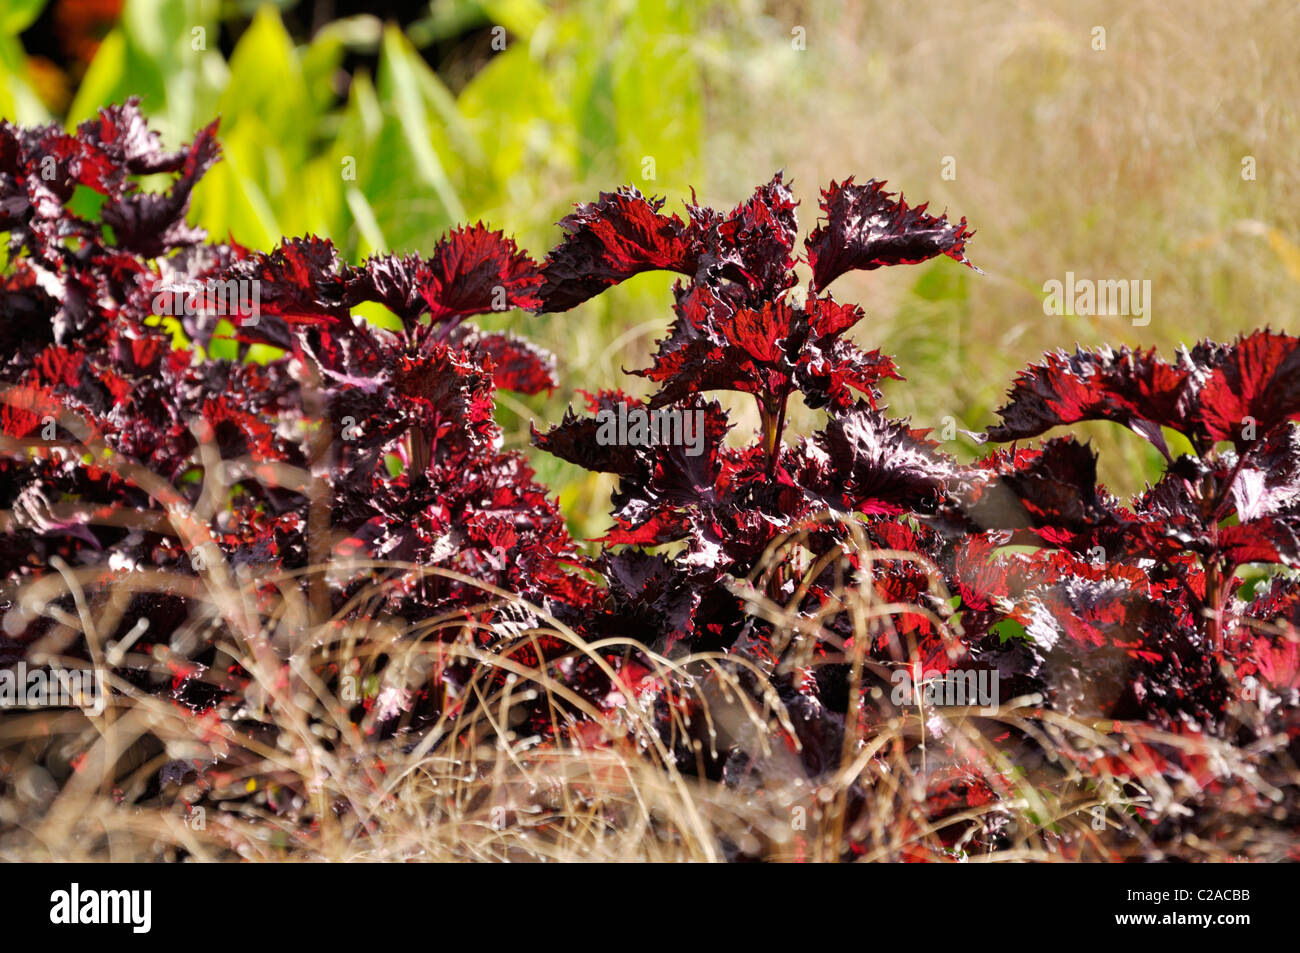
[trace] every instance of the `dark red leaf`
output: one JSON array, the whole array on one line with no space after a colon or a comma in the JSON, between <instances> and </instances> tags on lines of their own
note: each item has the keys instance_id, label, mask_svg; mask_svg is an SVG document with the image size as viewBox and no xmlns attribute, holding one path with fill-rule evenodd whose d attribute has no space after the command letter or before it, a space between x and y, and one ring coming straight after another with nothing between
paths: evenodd
<instances>
[{"instance_id":1,"label":"dark red leaf","mask_svg":"<svg viewBox=\"0 0 1300 953\"><path fill-rule=\"evenodd\" d=\"M1132 351L1123 346L1118 352L1107 348L1095 352L1079 349L1073 356L1062 352L1047 355L1045 361L1021 372L1009 394L1010 401L997 412L1003 422L988 429L989 438L1001 441L1036 436L1053 427L1086 420L1111 420L1129 427L1163 450L1162 425L1187 433L1194 432L1195 417L1189 410L1193 379L1187 367L1169 365L1157 357L1154 351Z\"/></svg>"},{"instance_id":2,"label":"dark red leaf","mask_svg":"<svg viewBox=\"0 0 1300 953\"><path fill-rule=\"evenodd\" d=\"M511 307L534 308L542 302L536 295L542 279L534 262L500 231L490 231L481 223L453 230L438 242L431 257L418 272L420 291L428 305L431 319L435 323L446 321L457 322L470 315L504 311Z\"/></svg>"},{"instance_id":3,"label":"dark red leaf","mask_svg":"<svg viewBox=\"0 0 1300 953\"><path fill-rule=\"evenodd\" d=\"M547 258L542 270L544 280L539 292L541 312L565 311L632 276L649 270L669 270L693 276L700 247L688 226L677 216L661 215L664 200L644 197L637 189L629 186L612 193L602 193L597 203L581 205L560 223L568 234Z\"/></svg>"},{"instance_id":4,"label":"dark red leaf","mask_svg":"<svg viewBox=\"0 0 1300 953\"><path fill-rule=\"evenodd\" d=\"M1230 440L1240 449L1249 445L1257 434L1262 436L1285 421L1300 419L1300 338L1264 330L1241 338L1216 366L1200 390L1199 400L1206 429L1214 440Z\"/></svg>"},{"instance_id":5,"label":"dark red leaf","mask_svg":"<svg viewBox=\"0 0 1300 953\"><path fill-rule=\"evenodd\" d=\"M967 230L965 217L955 224L948 222L946 215L936 218L925 214L928 203L911 209L901 197L895 202L892 194L884 190L885 182L873 179L862 185L855 185L851 176L841 184L833 183L822 192L820 207L827 220L811 233L806 241L808 261L813 270L813 289L822 291L836 278L850 270L871 269L890 265L919 263L941 255L946 255L973 268L963 250L972 233Z\"/></svg>"}]
</instances>

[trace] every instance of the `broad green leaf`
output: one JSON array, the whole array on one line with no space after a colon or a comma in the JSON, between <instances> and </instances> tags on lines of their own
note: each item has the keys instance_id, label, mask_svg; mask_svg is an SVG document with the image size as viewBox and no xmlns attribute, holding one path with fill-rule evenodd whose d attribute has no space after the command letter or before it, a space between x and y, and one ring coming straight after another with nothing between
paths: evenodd
<instances>
[{"instance_id":1,"label":"broad green leaf","mask_svg":"<svg viewBox=\"0 0 1300 953\"><path fill-rule=\"evenodd\" d=\"M658 4L636 4L619 30L618 51L611 56L613 112L618 123L617 146L621 178L637 177L651 190L681 193L691 186L696 174L701 109L694 43L696 31L692 4L679 0Z\"/></svg>"},{"instance_id":2,"label":"broad green leaf","mask_svg":"<svg viewBox=\"0 0 1300 953\"><path fill-rule=\"evenodd\" d=\"M357 255L358 260L374 252L387 252L389 248L380 225L370 205L361 191L354 186L346 189L346 200L354 221L360 233L360 239Z\"/></svg>"},{"instance_id":3,"label":"broad green leaf","mask_svg":"<svg viewBox=\"0 0 1300 953\"><path fill-rule=\"evenodd\" d=\"M451 38L486 23L487 16L480 3L468 0L435 0L429 6L429 15L414 22L408 29L408 36L418 47L423 48L433 43Z\"/></svg>"},{"instance_id":4,"label":"broad green leaf","mask_svg":"<svg viewBox=\"0 0 1300 953\"><path fill-rule=\"evenodd\" d=\"M428 69L397 27L390 26L385 29L380 67L380 91L383 98L391 98L404 140L414 160L414 166L421 179L434 189L450 217L457 220L466 218L463 207L434 144L434 129L430 124L418 74L420 68Z\"/></svg>"},{"instance_id":5,"label":"broad green leaf","mask_svg":"<svg viewBox=\"0 0 1300 953\"><path fill-rule=\"evenodd\" d=\"M339 168L328 154L309 161L301 170L299 187L293 190L295 211L288 221L298 234L309 233L336 239L346 234L348 223L347 204L344 197L344 182Z\"/></svg>"},{"instance_id":6,"label":"broad green leaf","mask_svg":"<svg viewBox=\"0 0 1300 953\"><path fill-rule=\"evenodd\" d=\"M265 143L296 159L305 157L311 136L303 134L312 128L315 115L313 104L293 42L274 8L263 6L236 45L230 60L230 82L219 103L219 108L227 134L244 122L253 121L263 128L267 137Z\"/></svg>"},{"instance_id":7,"label":"broad green leaf","mask_svg":"<svg viewBox=\"0 0 1300 953\"><path fill-rule=\"evenodd\" d=\"M577 118L581 139L578 169L583 178L592 176L596 169L605 169L616 154L619 140L614 90L614 65L604 57L590 72L590 79L581 98L582 108Z\"/></svg>"},{"instance_id":8,"label":"broad green leaf","mask_svg":"<svg viewBox=\"0 0 1300 953\"><path fill-rule=\"evenodd\" d=\"M94 116L99 107L114 102L123 85L126 68L127 42L121 27L110 31L100 44L77 90L69 109L67 128L72 128L77 122Z\"/></svg>"},{"instance_id":9,"label":"broad green leaf","mask_svg":"<svg viewBox=\"0 0 1300 953\"><path fill-rule=\"evenodd\" d=\"M216 0L127 0L119 26L106 35L76 93L67 118L69 126L94 115L100 106L121 102L133 95L140 97L144 111L169 144L176 145L189 140L198 125L205 124L216 110L218 90L228 77L215 44Z\"/></svg>"},{"instance_id":10,"label":"broad green leaf","mask_svg":"<svg viewBox=\"0 0 1300 953\"><path fill-rule=\"evenodd\" d=\"M343 63L345 53L350 50L372 52L378 47L382 34L383 23L374 15L363 14L331 21L316 32L311 41L300 53L302 73L309 93L313 98L313 111L323 114L333 102L334 93L333 88L334 76Z\"/></svg>"},{"instance_id":11,"label":"broad green leaf","mask_svg":"<svg viewBox=\"0 0 1300 953\"><path fill-rule=\"evenodd\" d=\"M22 124L35 124L49 121L48 112L29 82L25 51L16 37L0 34L0 115Z\"/></svg>"},{"instance_id":12,"label":"broad green leaf","mask_svg":"<svg viewBox=\"0 0 1300 953\"><path fill-rule=\"evenodd\" d=\"M357 184L369 202L378 221L384 223L385 235L392 249L430 252L439 235L458 221L464 221L464 215L453 215L436 188L425 181L418 170L416 157L410 148L406 132L397 118L387 118L368 155L358 158Z\"/></svg>"},{"instance_id":13,"label":"broad green leaf","mask_svg":"<svg viewBox=\"0 0 1300 953\"><path fill-rule=\"evenodd\" d=\"M191 4L169 0L127 0L122 13L122 25L139 51L156 60L169 59L176 62L183 46L188 51L191 47L191 28L196 25L192 21L193 8Z\"/></svg>"},{"instance_id":14,"label":"broad green leaf","mask_svg":"<svg viewBox=\"0 0 1300 953\"><path fill-rule=\"evenodd\" d=\"M383 108L368 74L360 72L353 79L350 89L349 114L355 114L359 122L359 131L366 142L372 142L380 133L384 124Z\"/></svg>"},{"instance_id":15,"label":"broad green leaf","mask_svg":"<svg viewBox=\"0 0 1300 953\"><path fill-rule=\"evenodd\" d=\"M567 201L548 207L557 198L555 182L572 182L577 164L577 147L569 105L557 95L552 77L522 44L494 56L463 90L457 104L478 141L490 145L484 162L476 165L465 190L474 211L493 221L506 222L509 217L516 219L511 228L524 229L535 224L537 233L529 241L550 242L551 223L563 214ZM521 222L508 212L519 207L533 209L532 222ZM516 95L519 89L530 90L527 97Z\"/></svg>"},{"instance_id":16,"label":"broad green leaf","mask_svg":"<svg viewBox=\"0 0 1300 953\"><path fill-rule=\"evenodd\" d=\"M253 170L262 160L264 133L254 124L246 123L223 138L224 160L212 168L199 183L194 192L192 218L211 232L215 239L223 241L232 236L239 243L255 249L268 250L277 245L283 233L276 215Z\"/></svg>"},{"instance_id":17,"label":"broad green leaf","mask_svg":"<svg viewBox=\"0 0 1300 953\"><path fill-rule=\"evenodd\" d=\"M521 38L527 38L541 25L548 15L547 7L537 0L485 0L481 5L487 21L505 26L509 33Z\"/></svg>"},{"instance_id":18,"label":"broad green leaf","mask_svg":"<svg viewBox=\"0 0 1300 953\"><path fill-rule=\"evenodd\" d=\"M445 127L447 137L466 163L477 166L484 161L483 153L466 126L455 99L435 72L427 67L423 60L416 58L414 72L425 101Z\"/></svg>"},{"instance_id":19,"label":"broad green leaf","mask_svg":"<svg viewBox=\"0 0 1300 953\"><path fill-rule=\"evenodd\" d=\"M4 8L0 10L0 34L7 36L16 36L21 33L37 19L46 4L47 0L5 0Z\"/></svg>"},{"instance_id":20,"label":"broad green leaf","mask_svg":"<svg viewBox=\"0 0 1300 953\"><path fill-rule=\"evenodd\" d=\"M403 326L402 320L382 305L374 302L364 302L353 309L353 313L361 317L371 324L388 330L397 331L401 330Z\"/></svg>"}]
</instances>

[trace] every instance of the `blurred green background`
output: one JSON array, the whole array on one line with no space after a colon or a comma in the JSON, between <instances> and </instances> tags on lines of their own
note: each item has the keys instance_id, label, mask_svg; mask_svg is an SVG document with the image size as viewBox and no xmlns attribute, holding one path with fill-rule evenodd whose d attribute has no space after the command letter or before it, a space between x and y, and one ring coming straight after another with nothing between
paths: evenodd
<instances>
[{"instance_id":1,"label":"blurred green background","mask_svg":"<svg viewBox=\"0 0 1300 953\"><path fill-rule=\"evenodd\" d=\"M883 177L914 200L967 217L979 233L969 249L984 277L948 261L846 276L834 292L867 308L857 339L895 355L909 382L887 388L891 409L924 427L985 426L1018 368L1051 349L1080 343L1172 347L1205 336L1224 338L1264 324L1296 333L1300 269L1300 60L1300 9L1289 3L975 2L628 2L612 0L392 3L117 0L5 0L0 15L0 115L21 122L77 122L134 93L173 147L218 114L225 159L196 189L192 217L213 235L265 250L282 235L325 234L353 261L375 250L427 251L450 224L481 219L504 229L540 258L560 234L554 224L573 205L626 182L667 198L675 211L693 186L704 203L731 207L781 167L793 179L807 229L816 217L817 190L831 179ZM577 387L645 389L619 369L641 367L671 319L668 277L647 274L565 315L494 317L558 353L562 385L549 399L502 395L500 416L511 446L527 447L527 420L556 421ZM1078 276L1152 281L1151 322L1138 328L1128 318L1045 316L1043 282ZM609 482L533 453L539 476L557 491L578 535L597 535L605 526ZM1138 490L1158 466L1138 438L1096 427L1103 477L1117 493ZM743 434L756 423L746 402L732 400ZM803 410L793 431L817 425L817 414ZM958 437L949 448L966 457L973 450Z\"/></svg>"}]
</instances>

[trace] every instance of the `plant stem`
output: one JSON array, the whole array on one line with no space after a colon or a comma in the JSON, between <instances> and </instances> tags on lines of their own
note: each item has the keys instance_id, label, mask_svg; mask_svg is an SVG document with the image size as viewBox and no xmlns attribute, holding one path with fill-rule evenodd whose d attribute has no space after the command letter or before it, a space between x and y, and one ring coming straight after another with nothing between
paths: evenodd
<instances>
[{"instance_id":1,"label":"plant stem","mask_svg":"<svg viewBox=\"0 0 1300 953\"><path fill-rule=\"evenodd\" d=\"M1223 648L1222 617L1222 608L1223 598L1221 578L1221 569L1218 558L1216 557L1208 561L1206 568L1206 597L1210 604L1211 616L1209 622L1208 636L1212 649L1216 652L1221 652Z\"/></svg>"},{"instance_id":2,"label":"plant stem","mask_svg":"<svg viewBox=\"0 0 1300 953\"><path fill-rule=\"evenodd\" d=\"M766 471L769 476L773 473L780 453L785 418L788 401L783 401L776 422L773 440L770 449Z\"/></svg>"},{"instance_id":3,"label":"plant stem","mask_svg":"<svg viewBox=\"0 0 1300 953\"><path fill-rule=\"evenodd\" d=\"M775 432L775 422L769 408L762 398L756 394L755 399L759 411L761 435L765 454L769 454Z\"/></svg>"}]
</instances>

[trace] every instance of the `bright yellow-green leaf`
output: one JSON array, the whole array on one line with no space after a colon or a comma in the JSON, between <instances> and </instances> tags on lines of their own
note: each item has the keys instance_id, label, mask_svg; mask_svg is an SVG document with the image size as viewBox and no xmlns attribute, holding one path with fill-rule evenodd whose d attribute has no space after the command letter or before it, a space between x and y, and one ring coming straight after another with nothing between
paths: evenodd
<instances>
[{"instance_id":1,"label":"bright yellow-green leaf","mask_svg":"<svg viewBox=\"0 0 1300 953\"><path fill-rule=\"evenodd\" d=\"M122 30L118 28L109 32L99 46L77 90L69 110L68 127L73 127L77 122L92 117L100 107L113 102L115 94L120 87L125 73L127 44Z\"/></svg>"},{"instance_id":2,"label":"bright yellow-green leaf","mask_svg":"<svg viewBox=\"0 0 1300 953\"><path fill-rule=\"evenodd\" d=\"M346 189L346 201L360 234L360 240L357 257L360 258L375 252L385 252L389 250L380 225L369 203L360 189L353 186Z\"/></svg>"},{"instance_id":3,"label":"bright yellow-green leaf","mask_svg":"<svg viewBox=\"0 0 1300 953\"><path fill-rule=\"evenodd\" d=\"M418 69L428 69L398 28L390 26L385 29L380 68L380 92L386 98L391 97L403 136L414 159L415 169L423 180L435 189L449 216L458 220L466 218L463 207L434 144L434 136L421 88Z\"/></svg>"},{"instance_id":4,"label":"bright yellow-green leaf","mask_svg":"<svg viewBox=\"0 0 1300 953\"><path fill-rule=\"evenodd\" d=\"M262 145L273 145L284 154L297 158L305 155L310 139L302 133L314 122L313 104L293 42L274 7L262 6L238 42L230 58L230 82L219 103L225 134L237 129L243 123L255 120L265 130L267 138Z\"/></svg>"},{"instance_id":5,"label":"bright yellow-green leaf","mask_svg":"<svg viewBox=\"0 0 1300 953\"><path fill-rule=\"evenodd\" d=\"M0 115L22 124L36 124L48 121L49 117L47 111L28 80L25 53L16 37L0 34L0 111Z\"/></svg>"},{"instance_id":6,"label":"bright yellow-green leaf","mask_svg":"<svg viewBox=\"0 0 1300 953\"><path fill-rule=\"evenodd\" d=\"M22 32L35 21L46 4L46 0L5 0L4 6L0 11L0 34L8 36L15 36Z\"/></svg>"},{"instance_id":7,"label":"bright yellow-green leaf","mask_svg":"<svg viewBox=\"0 0 1300 953\"><path fill-rule=\"evenodd\" d=\"M536 0L484 0L482 8L487 17L492 23L504 26L510 34L525 38L529 37L547 17L547 7Z\"/></svg>"}]
</instances>

